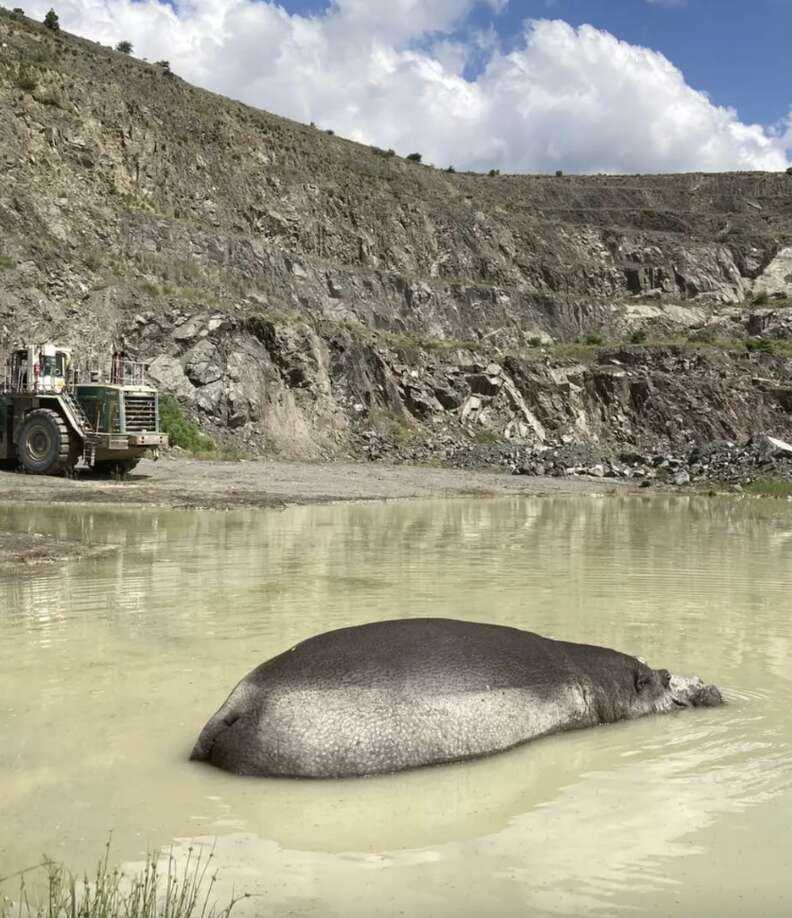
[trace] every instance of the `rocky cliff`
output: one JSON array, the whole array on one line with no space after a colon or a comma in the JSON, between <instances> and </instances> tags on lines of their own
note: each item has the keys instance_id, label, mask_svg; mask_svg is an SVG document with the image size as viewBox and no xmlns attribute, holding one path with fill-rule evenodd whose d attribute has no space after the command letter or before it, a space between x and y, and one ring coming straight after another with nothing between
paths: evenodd
<instances>
[{"instance_id":1,"label":"rocky cliff","mask_svg":"<svg viewBox=\"0 0 792 918\"><path fill-rule=\"evenodd\" d=\"M652 446L716 437L737 438L765 429L792 436L789 331L792 310L792 176L784 174L629 176L513 176L447 173L255 110L188 85L161 63L147 63L64 33L56 32L0 12L0 352L26 338L56 338L92 359L118 345L151 359L151 376L219 439L230 438L248 449L296 456L391 455L447 461L553 443Z\"/></svg>"}]
</instances>

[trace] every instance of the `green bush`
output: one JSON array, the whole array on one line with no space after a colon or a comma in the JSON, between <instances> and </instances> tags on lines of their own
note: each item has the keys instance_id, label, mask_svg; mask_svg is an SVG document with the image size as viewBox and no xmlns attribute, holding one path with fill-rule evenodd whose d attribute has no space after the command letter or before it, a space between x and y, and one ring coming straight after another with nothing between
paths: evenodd
<instances>
[{"instance_id":1,"label":"green bush","mask_svg":"<svg viewBox=\"0 0 792 918\"><path fill-rule=\"evenodd\" d=\"M411 162L421 163L422 159L422 154L415 152L407 155L406 159Z\"/></svg>"},{"instance_id":2,"label":"green bush","mask_svg":"<svg viewBox=\"0 0 792 918\"><path fill-rule=\"evenodd\" d=\"M632 344L643 344L647 339L647 332L643 329L638 329L633 331L630 335L629 339Z\"/></svg>"},{"instance_id":3,"label":"green bush","mask_svg":"<svg viewBox=\"0 0 792 918\"><path fill-rule=\"evenodd\" d=\"M18 8L13 8L12 13L12 18L19 20L25 18L25 12L22 8L16 7Z\"/></svg>"},{"instance_id":4,"label":"green bush","mask_svg":"<svg viewBox=\"0 0 792 918\"><path fill-rule=\"evenodd\" d=\"M9 256L0 255L0 271L8 270L12 270L16 267L16 263L14 259Z\"/></svg>"},{"instance_id":5,"label":"green bush","mask_svg":"<svg viewBox=\"0 0 792 918\"><path fill-rule=\"evenodd\" d=\"M746 349L750 352L772 353L774 349L772 341L764 338L750 338L745 341Z\"/></svg>"},{"instance_id":6,"label":"green bush","mask_svg":"<svg viewBox=\"0 0 792 918\"><path fill-rule=\"evenodd\" d=\"M456 171L455 167L453 165L449 165L446 170L446 172L451 173L455 173Z\"/></svg>"},{"instance_id":7,"label":"green bush","mask_svg":"<svg viewBox=\"0 0 792 918\"><path fill-rule=\"evenodd\" d=\"M562 177L564 173L563 172L562 170L558 170L555 172L555 176L558 177Z\"/></svg>"},{"instance_id":8,"label":"green bush","mask_svg":"<svg viewBox=\"0 0 792 918\"><path fill-rule=\"evenodd\" d=\"M51 8L47 13L43 21L45 27L52 31L59 31L60 27L58 14Z\"/></svg>"},{"instance_id":9,"label":"green bush","mask_svg":"<svg viewBox=\"0 0 792 918\"><path fill-rule=\"evenodd\" d=\"M537 348L541 346L543 342L541 337L537 336L530 336L528 339L528 346L532 348Z\"/></svg>"},{"instance_id":10,"label":"green bush","mask_svg":"<svg viewBox=\"0 0 792 918\"><path fill-rule=\"evenodd\" d=\"M754 305L767 305L769 302L769 296L766 290L762 290L754 296L752 301Z\"/></svg>"},{"instance_id":11,"label":"green bush","mask_svg":"<svg viewBox=\"0 0 792 918\"><path fill-rule=\"evenodd\" d=\"M133 45L128 41L124 40L119 42L116 46L115 50L121 53L128 55L132 53L133 49Z\"/></svg>"},{"instance_id":12,"label":"green bush","mask_svg":"<svg viewBox=\"0 0 792 918\"><path fill-rule=\"evenodd\" d=\"M159 405L161 430L169 436L170 444L192 452L210 452L216 449L214 441L203 433L196 423L185 417L181 406L175 397L166 394L160 396Z\"/></svg>"},{"instance_id":13,"label":"green bush","mask_svg":"<svg viewBox=\"0 0 792 918\"><path fill-rule=\"evenodd\" d=\"M493 168L488 172L489 177L495 177L500 175L500 170L498 169Z\"/></svg>"},{"instance_id":14,"label":"green bush","mask_svg":"<svg viewBox=\"0 0 792 918\"><path fill-rule=\"evenodd\" d=\"M583 343L590 346L600 346L604 343L603 339L600 335L596 334L589 334L584 337Z\"/></svg>"}]
</instances>

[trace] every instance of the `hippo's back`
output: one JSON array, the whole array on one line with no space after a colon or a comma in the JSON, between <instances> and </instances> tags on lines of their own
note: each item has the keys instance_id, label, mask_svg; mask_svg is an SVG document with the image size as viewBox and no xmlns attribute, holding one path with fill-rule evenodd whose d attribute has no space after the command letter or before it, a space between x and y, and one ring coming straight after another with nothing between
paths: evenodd
<instances>
[{"instance_id":1,"label":"hippo's back","mask_svg":"<svg viewBox=\"0 0 792 918\"><path fill-rule=\"evenodd\" d=\"M193 754L229 770L246 774L334 777L391 772L416 766L458 760L499 751L565 726L584 716L585 702L564 644L519 629L441 619L418 619L380 622L325 633L305 641L254 670L239 685L205 729Z\"/></svg>"}]
</instances>

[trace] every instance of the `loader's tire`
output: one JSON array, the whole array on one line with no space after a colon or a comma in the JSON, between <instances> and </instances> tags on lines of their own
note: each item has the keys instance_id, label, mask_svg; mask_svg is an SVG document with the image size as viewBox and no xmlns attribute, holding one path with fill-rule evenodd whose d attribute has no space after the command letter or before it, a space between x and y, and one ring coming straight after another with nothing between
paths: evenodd
<instances>
[{"instance_id":1,"label":"loader's tire","mask_svg":"<svg viewBox=\"0 0 792 918\"><path fill-rule=\"evenodd\" d=\"M56 475L71 471L77 463L80 452L80 442L78 437L70 431L64 419L55 411L48 409L37 409L29 413L25 419L19 437L17 450L20 463L27 472L34 474L45 474Z\"/></svg>"},{"instance_id":2,"label":"loader's tire","mask_svg":"<svg viewBox=\"0 0 792 918\"><path fill-rule=\"evenodd\" d=\"M95 462L93 466L94 472L100 475L111 477L116 476L123 476L132 471L139 463L140 459L132 459L128 460L104 460Z\"/></svg>"}]
</instances>

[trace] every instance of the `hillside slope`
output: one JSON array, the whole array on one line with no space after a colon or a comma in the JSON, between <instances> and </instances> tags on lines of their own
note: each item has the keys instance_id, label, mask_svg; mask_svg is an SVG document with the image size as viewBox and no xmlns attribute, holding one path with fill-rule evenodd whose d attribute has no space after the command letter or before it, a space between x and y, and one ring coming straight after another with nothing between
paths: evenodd
<instances>
[{"instance_id":1,"label":"hillside slope","mask_svg":"<svg viewBox=\"0 0 792 918\"><path fill-rule=\"evenodd\" d=\"M232 436L251 449L307 456L371 453L371 443L434 456L439 437L451 453L468 440L596 439L603 442L683 436L695 441L698 422L679 400L688 390L701 395L695 377L662 409L663 425L641 415L617 424L591 392L590 374L611 360L596 342L675 338L681 374L691 360L721 388L701 401L710 433L744 435L759 425L788 428L787 409L750 384L732 411L729 398L755 375L784 385L788 367L783 345L749 354L741 342L758 332L782 342L787 335L785 295L792 293L792 176L767 174L640 176L492 176L441 172L259 111L188 85L161 65L150 64L0 12L0 354L22 338L57 338L94 357L119 344L153 360L152 375L218 436ZM642 346L634 363L644 376L659 380L669 349ZM745 304L763 290L778 297L756 307ZM507 373L507 358L532 371ZM592 346L563 349L583 335ZM687 420L667 430L666 415ZM685 341L700 338L692 358Z\"/></svg>"}]
</instances>

